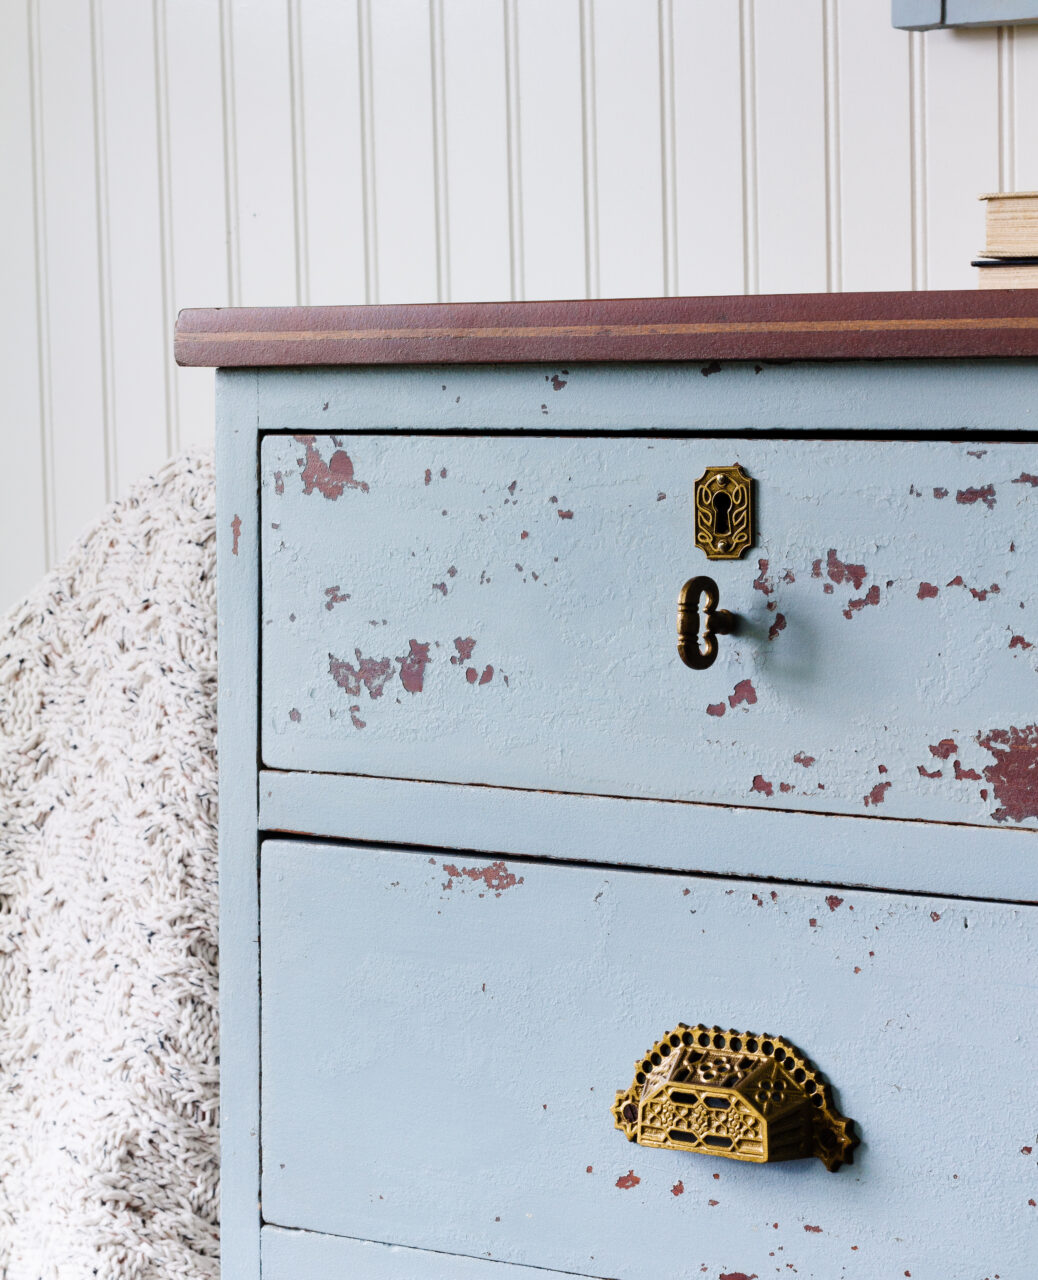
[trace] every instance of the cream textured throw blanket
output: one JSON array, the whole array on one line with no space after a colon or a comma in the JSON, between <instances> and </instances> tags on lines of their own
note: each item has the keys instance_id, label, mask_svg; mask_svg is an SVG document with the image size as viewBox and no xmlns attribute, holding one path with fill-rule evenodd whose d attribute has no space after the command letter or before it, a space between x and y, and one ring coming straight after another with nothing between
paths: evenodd
<instances>
[{"instance_id":1,"label":"cream textured throw blanket","mask_svg":"<svg viewBox=\"0 0 1038 1280\"><path fill-rule=\"evenodd\" d=\"M212 461L176 458L107 513L22 605L0 620L0 1277L4 1280L191 1280L218 1276L215 660L215 555Z\"/></svg>"}]
</instances>

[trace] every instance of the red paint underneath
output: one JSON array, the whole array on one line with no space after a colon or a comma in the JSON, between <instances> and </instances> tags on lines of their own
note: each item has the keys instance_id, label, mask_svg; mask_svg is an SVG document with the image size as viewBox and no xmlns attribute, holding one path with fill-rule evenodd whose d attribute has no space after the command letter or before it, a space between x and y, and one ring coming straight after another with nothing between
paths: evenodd
<instances>
[{"instance_id":1,"label":"red paint underneath","mask_svg":"<svg viewBox=\"0 0 1038 1280\"><path fill-rule=\"evenodd\" d=\"M1000 807L991 814L995 821L1002 822L1009 820L1019 823L1038 816L1038 725L1032 724L1022 728L996 729L977 737L977 742L995 757L994 763L984 768L984 777L991 785Z\"/></svg>"},{"instance_id":2,"label":"red paint underneath","mask_svg":"<svg viewBox=\"0 0 1038 1280\"><path fill-rule=\"evenodd\" d=\"M488 866L482 867L459 868L456 864L443 863L443 869L450 879L443 887L445 891L453 889L455 880L463 877L473 881L481 881L489 891L494 892L495 897L500 897L502 892L524 883L524 877L517 877L510 872L503 861L496 861Z\"/></svg>"},{"instance_id":3,"label":"red paint underneath","mask_svg":"<svg viewBox=\"0 0 1038 1280\"><path fill-rule=\"evenodd\" d=\"M936 745L930 744L929 749L932 755L940 759L947 759L959 751L955 741L951 739L943 739Z\"/></svg>"},{"instance_id":4,"label":"red paint underneath","mask_svg":"<svg viewBox=\"0 0 1038 1280\"><path fill-rule=\"evenodd\" d=\"M232 539L233 537L232 548L232 554L237 556L239 552L239 541L242 525L241 517L236 514L233 518L231 523Z\"/></svg>"},{"instance_id":5,"label":"red paint underneath","mask_svg":"<svg viewBox=\"0 0 1038 1280\"><path fill-rule=\"evenodd\" d=\"M829 580L839 585L849 580L855 590L860 590L867 575L867 570L863 564L846 563L839 559L835 549L829 549L827 557L827 569Z\"/></svg>"},{"instance_id":6,"label":"red paint underneath","mask_svg":"<svg viewBox=\"0 0 1038 1280\"><path fill-rule=\"evenodd\" d=\"M963 769L958 759L955 759L953 763L954 777L958 780L974 780L979 781L981 776L978 772L972 769Z\"/></svg>"},{"instance_id":7,"label":"red paint underneath","mask_svg":"<svg viewBox=\"0 0 1038 1280\"><path fill-rule=\"evenodd\" d=\"M744 702L749 705L755 704L757 700L757 694L750 680L745 679L735 684L732 695L728 698L729 705L734 708Z\"/></svg>"},{"instance_id":8,"label":"red paint underneath","mask_svg":"<svg viewBox=\"0 0 1038 1280\"><path fill-rule=\"evenodd\" d=\"M671 1195L678 1196L684 1194L685 1189L682 1181L680 1180L671 1187Z\"/></svg>"},{"instance_id":9,"label":"red paint underneath","mask_svg":"<svg viewBox=\"0 0 1038 1280\"><path fill-rule=\"evenodd\" d=\"M939 587L928 582L921 582L917 592L917 598L921 600L938 597L939 592Z\"/></svg>"},{"instance_id":10,"label":"red paint underneath","mask_svg":"<svg viewBox=\"0 0 1038 1280\"><path fill-rule=\"evenodd\" d=\"M362 687L366 688L371 699L376 699L382 696L386 684L393 673L392 659L384 658L363 657L359 649L355 649L356 666L352 663L329 654L329 672L336 684L352 697L360 696Z\"/></svg>"},{"instance_id":11,"label":"red paint underneath","mask_svg":"<svg viewBox=\"0 0 1038 1280\"><path fill-rule=\"evenodd\" d=\"M980 501L990 510L996 505L995 489L992 483L981 487L972 487L962 490L958 490L956 494L956 502L962 505L972 505Z\"/></svg>"},{"instance_id":12,"label":"red paint underneath","mask_svg":"<svg viewBox=\"0 0 1038 1280\"><path fill-rule=\"evenodd\" d=\"M1038 486L1038 476L1023 472L1022 471L1020 476L1011 482L1015 484L1027 484L1033 487Z\"/></svg>"},{"instance_id":13,"label":"red paint underneath","mask_svg":"<svg viewBox=\"0 0 1038 1280\"><path fill-rule=\"evenodd\" d=\"M476 643L475 639L471 637L464 638L458 637L453 641L457 652L456 656L451 657L452 664L458 664L471 659L472 653Z\"/></svg>"},{"instance_id":14,"label":"red paint underneath","mask_svg":"<svg viewBox=\"0 0 1038 1280\"><path fill-rule=\"evenodd\" d=\"M930 779L938 779L943 777L943 772L939 769L932 771L926 770L924 766L920 765L917 768L918 774L922 777Z\"/></svg>"},{"instance_id":15,"label":"red paint underneath","mask_svg":"<svg viewBox=\"0 0 1038 1280\"><path fill-rule=\"evenodd\" d=\"M400 679L405 689L411 694L422 692L424 684L424 670L429 661L430 643L421 643L412 638L409 642L409 652L406 656L396 658L400 665Z\"/></svg>"},{"instance_id":16,"label":"red paint underneath","mask_svg":"<svg viewBox=\"0 0 1038 1280\"><path fill-rule=\"evenodd\" d=\"M880 804L884 801L886 792L892 785L890 782L882 782L873 787L868 795L864 797L864 803L867 808L870 805L875 806Z\"/></svg>"},{"instance_id":17,"label":"red paint underneath","mask_svg":"<svg viewBox=\"0 0 1038 1280\"><path fill-rule=\"evenodd\" d=\"M1028 642L1022 635L1012 635L1009 645L1009 649L1018 648L1026 650L1034 647L1032 643Z\"/></svg>"},{"instance_id":18,"label":"red paint underneath","mask_svg":"<svg viewBox=\"0 0 1038 1280\"><path fill-rule=\"evenodd\" d=\"M767 595L772 593L773 588L767 577L769 563L769 559L758 559L759 574L752 584L754 590L758 590Z\"/></svg>"},{"instance_id":19,"label":"red paint underneath","mask_svg":"<svg viewBox=\"0 0 1038 1280\"><path fill-rule=\"evenodd\" d=\"M772 783L764 779L759 773L754 778L751 785L751 791L761 793L768 797L772 797L774 788Z\"/></svg>"},{"instance_id":20,"label":"red paint underneath","mask_svg":"<svg viewBox=\"0 0 1038 1280\"><path fill-rule=\"evenodd\" d=\"M815 757L807 755L802 752L798 752L793 756L793 761L801 765L806 768L812 766L816 761Z\"/></svg>"},{"instance_id":21,"label":"red paint underneath","mask_svg":"<svg viewBox=\"0 0 1038 1280\"><path fill-rule=\"evenodd\" d=\"M836 894L826 896L826 904L831 912L833 912L844 903L844 899Z\"/></svg>"},{"instance_id":22,"label":"red paint underneath","mask_svg":"<svg viewBox=\"0 0 1038 1280\"><path fill-rule=\"evenodd\" d=\"M707 714L712 716L719 717L723 716L727 708L725 702L721 702L716 704L709 704L706 708Z\"/></svg>"},{"instance_id":23,"label":"red paint underneath","mask_svg":"<svg viewBox=\"0 0 1038 1280\"><path fill-rule=\"evenodd\" d=\"M768 631L768 637L769 641L773 641L786 626L786 619L784 614L778 613Z\"/></svg>"},{"instance_id":24,"label":"red paint underneath","mask_svg":"<svg viewBox=\"0 0 1038 1280\"><path fill-rule=\"evenodd\" d=\"M880 589L877 584L873 584L864 597L849 600L847 609L843 611L846 618L850 619L854 612L859 611L865 607L878 605L880 601Z\"/></svg>"},{"instance_id":25,"label":"red paint underneath","mask_svg":"<svg viewBox=\"0 0 1038 1280\"><path fill-rule=\"evenodd\" d=\"M368 493L369 484L355 480L353 463L345 451L337 450L332 454L330 460L326 463L313 443L313 437L296 437L300 442L306 444L306 454L301 473L304 494L310 495L316 488L326 499L337 500L346 488L357 489Z\"/></svg>"},{"instance_id":26,"label":"red paint underneath","mask_svg":"<svg viewBox=\"0 0 1038 1280\"><path fill-rule=\"evenodd\" d=\"M804 1228L805 1232L816 1233L821 1233L823 1229L819 1226L804 1224Z\"/></svg>"},{"instance_id":27,"label":"red paint underneath","mask_svg":"<svg viewBox=\"0 0 1038 1280\"><path fill-rule=\"evenodd\" d=\"M641 1179L634 1174L633 1170L629 1170L628 1174L620 1176L617 1180L615 1185L621 1189L630 1189L636 1186L640 1183Z\"/></svg>"}]
</instances>

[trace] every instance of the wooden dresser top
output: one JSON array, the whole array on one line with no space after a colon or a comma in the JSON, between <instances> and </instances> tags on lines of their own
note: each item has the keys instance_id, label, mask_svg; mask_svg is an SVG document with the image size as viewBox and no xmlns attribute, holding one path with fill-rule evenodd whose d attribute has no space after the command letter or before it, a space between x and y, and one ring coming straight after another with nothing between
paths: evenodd
<instances>
[{"instance_id":1,"label":"wooden dresser top","mask_svg":"<svg viewBox=\"0 0 1038 1280\"><path fill-rule=\"evenodd\" d=\"M179 313L174 352L179 365L217 367L614 361L900 359L1038 356L1038 289L727 296L564 301L190 309Z\"/></svg>"}]
</instances>

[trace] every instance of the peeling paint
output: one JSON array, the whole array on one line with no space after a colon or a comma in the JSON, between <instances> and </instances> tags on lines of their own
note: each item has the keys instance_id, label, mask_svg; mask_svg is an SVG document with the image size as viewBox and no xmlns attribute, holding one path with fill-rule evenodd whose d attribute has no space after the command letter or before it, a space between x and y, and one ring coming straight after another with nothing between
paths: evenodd
<instances>
[{"instance_id":1,"label":"peeling paint","mask_svg":"<svg viewBox=\"0 0 1038 1280\"><path fill-rule=\"evenodd\" d=\"M498 898L507 890L524 883L524 877L517 877L509 871L504 861L496 861L488 866L480 867L459 868L455 863L443 863L443 869L448 877L448 882L442 886L445 891L453 889L455 881L465 877L474 882L480 882Z\"/></svg>"},{"instance_id":2,"label":"peeling paint","mask_svg":"<svg viewBox=\"0 0 1038 1280\"><path fill-rule=\"evenodd\" d=\"M1000 805L991 815L996 822L1014 821L1018 823L1038 816L1038 725L1032 724L1021 728L997 729L976 737L977 742L995 757L994 763L984 768L984 778L989 782Z\"/></svg>"},{"instance_id":3,"label":"peeling paint","mask_svg":"<svg viewBox=\"0 0 1038 1280\"><path fill-rule=\"evenodd\" d=\"M560 519L568 520L573 518L573 510L560 510L556 513Z\"/></svg>"},{"instance_id":4,"label":"peeling paint","mask_svg":"<svg viewBox=\"0 0 1038 1280\"><path fill-rule=\"evenodd\" d=\"M293 707L289 712L289 718L292 722L297 723L301 721L301 713L297 708Z\"/></svg>"},{"instance_id":5,"label":"peeling paint","mask_svg":"<svg viewBox=\"0 0 1038 1280\"><path fill-rule=\"evenodd\" d=\"M835 912L839 906L843 905L844 899L837 895L833 894L827 896L825 899L826 904L831 912Z\"/></svg>"},{"instance_id":6,"label":"peeling paint","mask_svg":"<svg viewBox=\"0 0 1038 1280\"><path fill-rule=\"evenodd\" d=\"M1022 471L1020 476L1011 482L1015 484L1026 484L1032 487L1038 486L1038 475L1033 475Z\"/></svg>"},{"instance_id":7,"label":"peeling paint","mask_svg":"<svg viewBox=\"0 0 1038 1280\"><path fill-rule=\"evenodd\" d=\"M764 779L762 775L758 774L753 779L750 789L753 792L761 793L770 798L773 796L773 784Z\"/></svg>"},{"instance_id":8,"label":"peeling paint","mask_svg":"<svg viewBox=\"0 0 1038 1280\"><path fill-rule=\"evenodd\" d=\"M240 516L236 514L231 521L232 543L232 554L237 556L239 552L239 541L241 532L242 524Z\"/></svg>"},{"instance_id":9,"label":"peeling paint","mask_svg":"<svg viewBox=\"0 0 1038 1280\"><path fill-rule=\"evenodd\" d=\"M921 600L938 597L939 592L939 588L935 585L928 582L921 582L917 592L917 598Z\"/></svg>"},{"instance_id":10,"label":"peeling paint","mask_svg":"<svg viewBox=\"0 0 1038 1280\"><path fill-rule=\"evenodd\" d=\"M836 550L831 548L828 552L826 565L828 576L835 584L840 585L849 580L855 590L861 590L867 571L864 565L844 562L837 556Z\"/></svg>"},{"instance_id":11,"label":"peeling paint","mask_svg":"<svg viewBox=\"0 0 1038 1280\"><path fill-rule=\"evenodd\" d=\"M621 1175L616 1182L616 1187L622 1189L630 1189L638 1185L641 1181L640 1177L636 1176L632 1169L625 1175Z\"/></svg>"},{"instance_id":12,"label":"peeling paint","mask_svg":"<svg viewBox=\"0 0 1038 1280\"><path fill-rule=\"evenodd\" d=\"M853 613L859 611L867 606L874 606L879 604L881 595L879 585L873 584L864 597L850 600L847 607L843 612L845 618L849 619L853 618Z\"/></svg>"},{"instance_id":13,"label":"peeling paint","mask_svg":"<svg viewBox=\"0 0 1038 1280\"><path fill-rule=\"evenodd\" d=\"M940 759L947 759L954 755L958 752L958 747L956 742L952 739L942 739L937 745L929 744L929 750L933 756Z\"/></svg>"},{"instance_id":14,"label":"peeling paint","mask_svg":"<svg viewBox=\"0 0 1038 1280\"><path fill-rule=\"evenodd\" d=\"M720 717L724 715L726 710L726 705L723 701L716 704L709 704L706 708L706 713L711 716Z\"/></svg>"},{"instance_id":15,"label":"peeling paint","mask_svg":"<svg viewBox=\"0 0 1038 1280\"><path fill-rule=\"evenodd\" d=\"M386 685L393 673L392 659L363 657L360 649L355 649L356 666L329 653L329 672L336 684L349 695L355 697L360 695L362 687L367 689L369 697L373 700L382 696Z\"/></svg>"},{"instance_id":16,"label":"peeling paint","mask_svg":"<svg viewBox=\"0 0 1038 1280\"><path fill-rule=\"evenodd\" d=\"M970 487L956 492L956 502L962 505L972 505L980 501L989 509L995 508L996 502L995 488L991 483L982 487Z\"/></svg>"},{"instance_id":17,"label":"peeling paint","mask_svg":"<svg viewBox=\"0 0 1038 1280\"><path fill-rule=\"evenodd\" d=\"M671 1194L674 1196L679 1196L683 1194L685 1190L683 1182L680 1180L671 1187Z\"/></svg>"},{"instance_id":18,"label":"peeling paint","mask_svg":"<svg viewBox=\"0 0 1038 1280\"><path fill-rule=\"evenodd\" d=\"M778 613L768 631L768 637L769 641L773 641L786 626L786 619L784 614Z\"/></svg>"},{"instance_id":19,"label":"peeling paint","mask_svg":"<svg viewBox=\"0 0 1038 1280\"><path fill-rule=\"evenodd\" d=\"M471 637L463 638L457 636L454 640L454 645L457 651L456 655L452 655L450 660L452 664L457 665L471 659L472 653L476 643L475 639Z\"/></svg>"},{"instance_id":20,"label":"peeling paint","mask_svg":"<svg viewBox=\"0 0 1038 1280\"><path fill-rule=\"evenodd\" d=\"M964 769L961 765L959 760L955 759L953 763L954 776L956 780L965 780L980 781L981 775L976 771L972 769Z\"/></svg>"},{"instance_id":21,"label":"peeling paint","mask_svg":"<svg viewBox=\"0 0 1038 1280\"><path fill-rule=\"evenodd\" d=\"M933 487L933 497L936 499L942 499L948 496L948 489L940 487Z\"/></svg>"},{"instance_id":22,"label":"peeling paint","mask_svg":"<svg viewBox=\"0 0 1038 1280\"><path fill-rule=\"evenodd\" d=\"M279 470L274 472L275 492L278 496L284 495L284 484L283 473Z\"/></svg>"},{"instance_id":23,"label":"peeling paint","mask_svg":"<svg viewBox=\"0 0 1038 1280\"><path fill-rule=\"evenodd\" d=\"M816 757L810 756L802 752L797 752L793 757L793 761L801 765L806 768L811 767L816 761Z\"/></svg>"},{"instance_id":24,"label":"peeling paint","mask_svg":"<svg viewBox=\"0 0 1038 1280\"><path fill-rule=\"evenodd\" d=\"M341 594L339 584L325 589L324 594L328 598L325 603L326 610L331 611L336 603L342 603L347 601L351 598L350 593Z\"/></svg>"},{"instance_id":25,"label":"peeling paint","mask_svg":"<svg viewBox=\"0 0 1038 1280\"><path fill-rule=\"evenodd\" d=\"M870 793L862 798L866 807L870 805L875 806L883 803L887 791L893 784L889 782L884 782L876 784L871 790Z\"/></svg>"},{"instance_id":26,"label":"peeling paint","mask_svg":"<svg viewBox=\"0 0 1038 1280\"><path fill-rule=\"evenodd\" d=\"M766 595L770 595L773 590L773 586L767 576L769 565L769 559L758 559L758 565L759 573L752 585L754 590L760 591Z\"/></svg>"},{"instance_id":27,"label":"peeling paint","mask_svg":"<svg viewBox=\"0 0 1038 1280\"><path fill-rule=\"evenodd\" d=\"M1026 650L1033 648L1033 644L1029 642L1021 635L1012 635L1008 646L1010 649L1019 648Z\"/></svg>"},{"instance_id":28,"label":"peeling paint","mask_svg":"<svg viewBox=\"0 0 1038 1280\"><path fill-rule=\"evenodd\" d=\"M757 702L757 695L750 679L747 678L737 683L734 687L733 692L728 698L729 705L733 708L743 703L751 706Z\"/></svg>"},{"instance_id":29,"label":"peeling paint","mask_svg":"<svg viewBox=\"0 0 1038 1280\"><path fill-rule=\"evenodd\" d=\"M932 771L926 770L924 766L918 764L917 769L919 776L930 779L938 779L943 777L943 772L939 769Z\"/></svg>"},{"instance_id":30,"label":"peeling paint","mask_svg":"<svg viewBox=\"0 0 1038 1280\"><path fill-rule=\"evenodd\" d=\"M396 658L400 665L400 679L405 689L412 694L422 692L424 684L424 674L425 668L429 661L430 643L421 643L414 639L409 639L409 655Z\"/></svg>"},{"instance_id":31,"label":"peeling paint","mask_svg":"<svg viewBox=\"0 0 1038 1280\"><path fill-rule=\"evenodd\" d=\"M816 1233L821 1233L823 1229L819 1226L804 1224L803 1228L805 1232Z\"/></svg>"},{"instance_id":32,"label":"peeling paint","mask_svg":"<svg viewBox=\"0 0 1038 1280\"><path fill-rule=\"evenodd\" d=\"M355 479L353 462L344 450L336 450L326 464L313 442L314 437L296 437L297 441L306 445L306 455L301 466L301 475L304 495L310 495L315 489L330 501L338 499L346 488L357 489L363 492L369 492L368 484Z\"/></svg>"}]
</instances>

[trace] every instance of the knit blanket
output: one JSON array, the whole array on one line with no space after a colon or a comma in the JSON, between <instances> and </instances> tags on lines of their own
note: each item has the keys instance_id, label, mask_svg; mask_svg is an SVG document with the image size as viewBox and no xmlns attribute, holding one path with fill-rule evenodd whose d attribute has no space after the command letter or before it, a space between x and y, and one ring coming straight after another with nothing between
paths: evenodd
<instances>
[{"instance_id":1,"label":"knit blanket","mask_svg":"<svg viewBox=\"0 0 1038 1280\"><path fill-rule=\"evenodd\" d=\"M112 506L26 600L0 620L0 1276L5 1280L197 1280L218 1277L218 1093L215 691L216 682L214 489L212 459L180 456Z\"/></svg>"}]
</instances>

